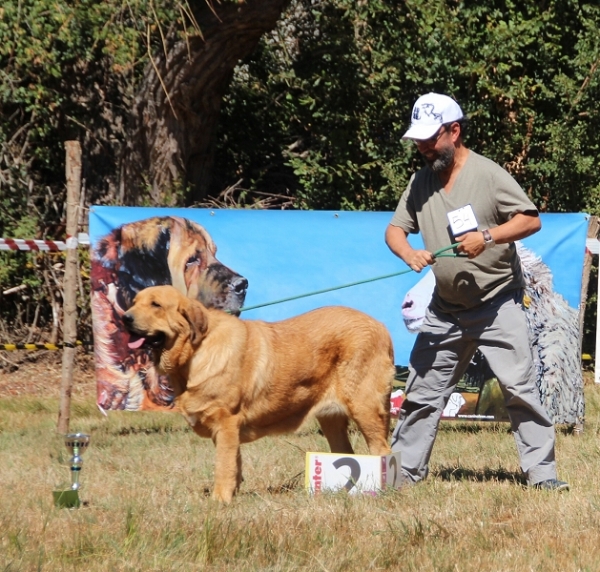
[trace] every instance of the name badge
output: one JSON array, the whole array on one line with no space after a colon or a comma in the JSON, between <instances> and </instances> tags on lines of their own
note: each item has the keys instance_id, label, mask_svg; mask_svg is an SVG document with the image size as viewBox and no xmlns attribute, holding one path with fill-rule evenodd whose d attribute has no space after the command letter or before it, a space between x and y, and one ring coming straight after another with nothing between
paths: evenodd
<instances>
[{"instance_id":1,"label":"name badge","mask_svg":"<svg viewBox=\"0 0 600 572\"><path fill-rule=\"evenodd\" d=\"M476 230L478 226L477 220L471 205L469 203L468 205L447 213L447 215L452 232L455 237L470 231Z\"/></svg>"}]
</instances>

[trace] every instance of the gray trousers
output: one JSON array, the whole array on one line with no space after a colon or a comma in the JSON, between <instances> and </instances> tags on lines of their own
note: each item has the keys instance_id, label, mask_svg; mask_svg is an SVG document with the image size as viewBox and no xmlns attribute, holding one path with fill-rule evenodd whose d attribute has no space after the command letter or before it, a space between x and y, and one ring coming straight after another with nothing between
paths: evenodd
<instances>
[{"instance_id":1,"label":"gray trousers","mask_svg":"<svg viewBox=\"0 0 600 572\"><path fill-rule=\"evenodd\" d=\"M503 393L520 459L521 468L531 485L557 476L554 451L555 437L554 427L542 405L536 383L526 320L521 302L522 291L504 294L476 309L447 313L429 307L411 354L405 399L400 410L398 423L392 438L392 452L401 452L401 460L404 476L414 482L427 477L430 457L442 412L477 348L484 355L497 378Z\"/></svg>"}]
</instances>

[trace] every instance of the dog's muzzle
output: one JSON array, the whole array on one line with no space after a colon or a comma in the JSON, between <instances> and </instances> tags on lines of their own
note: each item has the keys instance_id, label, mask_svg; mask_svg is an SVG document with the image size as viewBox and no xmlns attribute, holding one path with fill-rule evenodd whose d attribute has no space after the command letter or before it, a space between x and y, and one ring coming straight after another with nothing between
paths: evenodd
<instances>
[{"instance_id":1,"label":"dog's muzzle","mask_svg":"<svg viewBox=\"0 0 600 572\"><path fill-rule=\"evenodd\" d=\"M207 270L207 281L216 286L215 291L211 292L201 291L200 297L200 301L207 306L224 310L235 315L239 315L239 311L244 302L248 286L248 280L222 264L213 264Z\"/></svg>"}]
</instances>

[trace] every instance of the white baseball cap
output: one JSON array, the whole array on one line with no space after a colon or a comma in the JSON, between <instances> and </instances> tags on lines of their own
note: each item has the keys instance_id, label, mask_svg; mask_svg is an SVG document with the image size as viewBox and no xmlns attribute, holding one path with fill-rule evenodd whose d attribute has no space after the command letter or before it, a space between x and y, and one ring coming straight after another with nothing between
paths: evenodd
<instances>
[{"instance_id":1,"label":"white baseball cap","mask_svg":"<svg viewBox=\"0 0 600 572\"><path fill-rule=\"evenodd\" d=\"M443 124L449 123L460 120L464 117L462 110L455 100L446 95L433 93L429 93L420 97L414 104L411 117L411 125L408 131L404 134L403 139L408 139L425 140L433 137Z\"/></svg>"}]
</instances>

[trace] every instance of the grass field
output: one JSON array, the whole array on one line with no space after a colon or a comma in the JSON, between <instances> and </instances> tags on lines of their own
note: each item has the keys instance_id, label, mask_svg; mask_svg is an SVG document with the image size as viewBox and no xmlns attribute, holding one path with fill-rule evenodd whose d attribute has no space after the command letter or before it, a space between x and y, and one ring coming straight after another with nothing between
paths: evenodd
<instances>
[{"instance_id":1,"label":"grass field","mask_svg":"<svg viewBox=\"0 0 600 572\"><path fill-rule=\"evenodd\" d=\"M580 436L557 430L557 453L560 478L570 481L572 491L558 494L524 488L513 439L505 424L443 424L433 454L430 479L417 486L372 497L338 493L309 497L303 488L305 451L328 450L323 438L312 425L296 435L265 439L243 447L245 483L232 504L225 507L211 501L213 444L192 434L178 414L110 412L107 419L96 410L92 396L78 395L73 402L70 429L91 434L91 444L84 456L81 497L87 504L79 509L58 509L53 506L52 490L69 482L68 454L56 429L58 401L55 397L20 396L0 398L0 571L258 571L361 571L365 570L442 571L600 571L600 386L586 384L586 427ZM363 438L355 434L357 452L365 452Z\"/></svg>"}]
</instances>

